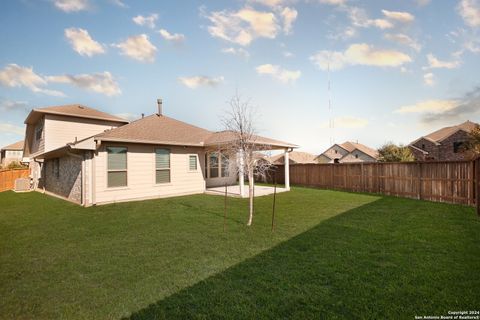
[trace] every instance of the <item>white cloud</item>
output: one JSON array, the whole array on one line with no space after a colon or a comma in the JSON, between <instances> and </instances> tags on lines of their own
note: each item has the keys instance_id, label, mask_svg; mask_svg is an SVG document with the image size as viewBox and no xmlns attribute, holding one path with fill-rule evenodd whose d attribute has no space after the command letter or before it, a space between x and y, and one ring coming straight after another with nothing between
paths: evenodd
<instances>
[{"instance_id":1,"label":"white cloud","mask_svg":"<svg viewBox=\"0 0 480 320\"><path fill-rule=\"evenodd\" d=\"M224 77L222 76L217 77L199 76L193 76L191 77L180 77L178 78L179 82L188 87L192 89L195 89L201 86L215 87L216 86L224 82Z\"/></svg>"},{"instance_id":2,"label":"white cloud","mask_svg":"<svg viewBox=\"0 0 480 320\"><path fill-rule=\"evenodd\" d=\"M223 53L235 55L240 56L246 58L248 58L250 55L248 51L242 48L238 48L230 47L228 48L224 48L220 51Z\"/></svg>"},{"instance_id":3,"label":"white cloud","mask_svg":"<svg viewBox=\"0 0 480 320\"><path fill-rule=\"evenodd\" d=\"M388 33L384 35L385 39L413 48L417 52L421 50L421 45L415 40L408 36L404 34L400 33L394 34Z\"/></svg>"},{"instance_id":4,"label":"white cloud","mask_svg":"<svg viewBox=\"0 0 480 320\"><path fill-rule=\"evenodd\" d=\"M114 115L123 119L125 119L129 121L132 121L140 119L140 116L136 114L128 113L118 113Z\"/></svg>"},{"instance_id":5,"label":"white cloud","mask_svg":"<svg viewBox=\"0 0 480 320\"><path fill-rule=\"evenodd\" d=\"M376 49L364 43L353 44L348 47L346 51L342 52L334 51L319 51L309 59L322 70L327 70L329 65L331 70L337 70L350 65L362 65L382 67L398 67L413 60L406 54L398 51L392 50Z\"/></svg>"},{"instance_id":6,"label":"white cloud","mask_svg":"<svg viewBox=\"0 0 480 320\"><path fill-rule=\"evenodd\" d=\"M63 11L68 13L73 12L84 11L89 9L90 5L88 0L53 0L54 6Z\"/></svg>"},{"instance_id":7,"label":"white cloud","mask_svg":"<svg viewBox=\"0 0 480 320\"><path fill-rule=\"evenodd\" d=\"M34 72L32 67L23 67L16 64L8 64L4 69L0 70L0 84L7 87L25 87L36 93L41 93L53 96L64 96L63 93L58 91L45 89L43 87L47 86L47 81L43 77L39 75Z\"/></svg>"},{"instance_id":8,"label":"white cloud","mask_svg":"<svg viewBox=\"0 0 480 320\"><path fill-rule=\"evenodd\" d=\"M208 14L202 13L212 24L207 28L211 36L244 46L248 46L254 39L263 38L274 39L282 29L286 35L292 31L292 25L296 18L298 13L295 9L287 8L275 9L271 12L267 11L259 11L247 6L237 11L231 11L225 10L212 12ZM283 26L278 22L282 22Z\"/></svg>"},{"instance_id":9,"label":"white cloud","mask_svg":"<svg viewBox=\"0 0 480 320\"><path fill-rule=\"evenodd\" d=\"M353 129L362 128L366 127L369 123L367 119L348 116L345 116L341 117L337 117L333 120L335 127L336 128L349 129ZM329 128L329 123L328 121L320 124L320 128Z\"/></svg>"},{"instance_id":10,"label":"white cloud","mask_svg":"<svg viewBox=\"0 0 480 320\"><path fill-rule=\"evenodd\" d=\"M185 36L182 34L174 33L176 34L171 34L171 33L164 29L160 29L158 32L165 40L177 43L180 43L184 41L185 40Z\"/></svg>"},{"instance_id":11,"label":"white cloud","mask_svg":"<svg viewBox=\"0 0 480 320\"><path fill-rule=\"evenodd\" d=\"M414 21L415 17L411 14L407 12L391 11L386 10L382 10L382 12L388 19L403 23L409 23L413 21Z\"/></svg>"},{"instance_id":12,"label":"white cloud","mask_svg":"<svg viewBox=\"0 0 480 320\"><path fill-rule=\"evenodd\" d=\"M408 105L400 107L399 109L395 110L395 113L443 113L451 110L457 107L460 101L456 100L425 100L412 105Z\"/></svg>"},{"instance_id":13,"label":"white cloud","mask_svg":"<svg viewBox=\"0 0 480 320\"><path fill-rule=\"evenodd\" d=\"M378 28L383 30L384 29L388 29L393 28L393 24L389 21L384 19L372 19L374 20L369 20L369 23L374 26Z\"/></svg>"},{"instance_id":14,"label":"white cloud","mask_svg":"<svg viewBox=\"0 0 480 320\"><path fill-rule=\"evenodd\" d=\"M348 1L346 0L319 0L319 2L323 4L334 5L343 5Z\"/></svg>"},{"instance_id":15,"label":"white cloud","mask_svg":"<svg viewBox=\"0 0 480 320\"><path fill-rule=\"evenodd\" d=\"M297 18L298 14L297 10L287 7L282 10L280 14L283 19L283 30L285 34L290 34L292 30L292 27L293 23Z\"/></svg>"},{"instance_id":16,"label":"white cloud","mask_svg":"<svg viewBox=\"0 0 480 320\"><path fill-rule=\"evenodd\" d=\"M429 4L430 4L431 0L416 0L417 4L420 6L425 6Z\"/></svg>"},{"instance_id":17,"label":"white cloud","mask_svg":"<svg viewBox=\"0 0 480 320\"><path fill-rule=\"evenodd\" d=\"M248 0L249 3L257 3L268 7L272 7L273 8L283 6L286 2L290 2L287 0Z\"/></svg>"},{"instance_id":18,"label":"white cloud","mask_svg":"<svg viewBox=\"0 0 480 320\"><path fill-rule=\"evenodd\" d=\"M391 22L384 19L370 19L364 9L357 7L344 7L343 11L346 10L349 18L351 22L354 27L368 28L373 26L382 29L386 29L393 28L393 24Z\"/></svg>"},{"instance_id":19,"label":"white cloud","mask_svg":"<svg viewBox=\"0 0 480 320\"><path fill-rule=\"evenodd\" d=\"M111 3L119 7L124 8L128 8L128 6L121 0L109 0Z\"/></svg>"},{"instance_id":20,"label":"white cloud","mask_svg":"<svg viewBox=\"0 0 480 320\"><path fill-rule=\"evenodd\" d=\"M427 73L423 75L424 83L428 86L433 86L435 85L435 81L434 74L432 73Z\"/></svg>"},{"instance_id":21,"label":"white cloud","mask_svg":"<svg viewBox=\"0 0 480 320\"><path fill-rule=\"evenodd\" d=\"M158 14L155 13L148 16L144 16L140 15L133 17L132 19L135 24L142 26L146 26L152 29L155 28L155 24L158 18Z\"/></svg>"},{"instance_id":22,"label":"white cloud","mask_svg":"<svg viewBox=\"0 0 480 320\"><path fill-rule=\"evenodd\" d=\"M427 55L427 58L429 65L428 67L424 67L425 71L427 69L441 68L452 69L459 67L461 64L461 62L457 60L449 61L444 61L440 60L431 53Z\"/></svg>"},{"instance_id":23,"label":"white cloud","mask_svg":"<svg viewBox=\"0 0 480 320\"><path fill-rule=\"evenodd\" d=\"M480 0L462 0L458 3L457 10L458 12L468 26L475 28L480 26Z\"/></svg>"},{"instance_id":24,"label":"white cloud","mask_svg":"<svg viewBox=\"0 0 480 320\"><path fill-rule=\"evenodd\" d=\"M12 134L21 135L23 136L25 134L25 130L24 127L19 126L10 124L11 123L0 123L0 132L4 133L8 133Z\"/></svg>"},{"instance_id":25,"label":"white cloud","mask_svg":"<svg viewBox=\"0 0 480 320\"><path fill-rule=\"evenodd\" d=\"M121 54L129 57L136 60L144 62L154 62L157 49L149 40L148 36L144 34L129 37L125 41L115 45L114 46L121 49Z\"/></svg>"},{"instance_id":26,"label":"white cloud","mask_svg":"<svg viewBox=\"0 0 480 320\"><path fill-rule=\"evenodd\" d=\"M96 41L92 39L87 30L79 28L69 28L64 31L66 37L70 43L74 51L82 55L90 57L96 54L100 54L105 53L105 51L102 45Z\"/></svg>"},{"instance_id":27,"label":"white cloud","mask_svg":"<svg viewBox=\"0 0 480 320\"><path fill-rule=\"evenodd\" d=\"M264 64L256 67L256 72L259 74L264 74L269 75L283 83L292 83L296 81L301 75L301 71L297 70L293 71L285 69L277 65L268 64Z\"/></svg>"},{"instance_id":28,"label":"white cloud","mask_svg":"<svg viewBox=\"0 0 480 320\"><path fill-rule=\"evenodd\" d=\"M99 93L109 96L112 96L121 94L121 91L116 81L113 77L110 72L105 72L101 73L72 75L52 76L46 78L49 82L69 84L73 85L80 88Z\"/></svg>"},{"instance_id":29,"label":"white cloud","mask_svg":"<svg viewBox=\"0 0 480 320\"><path fill-rule=\"evenodd\" d=\"M0 110L5 111L11 112L12 111L16 111L18 110L26 112L29 109L28 104L27 102L23 101L17 101L5 100L1 100L0 103Z\"/></svg>"}]
</instances>

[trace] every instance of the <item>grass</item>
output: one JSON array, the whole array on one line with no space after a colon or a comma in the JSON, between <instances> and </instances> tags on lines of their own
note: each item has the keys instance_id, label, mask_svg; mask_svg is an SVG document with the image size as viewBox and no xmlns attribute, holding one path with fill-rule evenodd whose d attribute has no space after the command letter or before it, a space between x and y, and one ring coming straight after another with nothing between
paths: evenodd
<instances>
[{"instance_id":1,"label":"grass","mask_svg":"<svg viewBox=\"0 0 480 320\"><path fill-rule=\"evenodd\" d=\"M245 227L247 200L229 198L227 232L223 233L223 198L216 196L200 195L84 208L37 193L17 194L6 192L0 194L0 318L39 319L65 318L72 319L118 319L123 317L132 319L243 318L376 318L411 319L416 315L440 315L452 310L472 310L480 307L480 221L472 208L397 198L301 188L295 188L290 192L277 195L277 227L273 235L270 230L272 196L256 199L256 214L252 228Z\"/></svg>"}]
</instances>

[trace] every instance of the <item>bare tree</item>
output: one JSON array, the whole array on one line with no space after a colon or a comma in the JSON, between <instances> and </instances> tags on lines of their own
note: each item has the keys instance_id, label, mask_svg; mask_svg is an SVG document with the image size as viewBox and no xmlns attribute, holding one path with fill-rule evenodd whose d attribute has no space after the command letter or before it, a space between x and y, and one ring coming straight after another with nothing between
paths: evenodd
<instances>
[{"instance_id":1,"label":"bare tree","mask_svg":"<svg viewBox=\"0 0 480 320\"><path fill-rule=\"evenodd\" d=\"M227 145L223 147L227 153L236 154L237 164L237 173L248 176L249 186L249 217L247 225L251 226L253 221L254 189L254 177L264 177L270 168L270 164L265 161L259 161L261 158L261 152L269 148L262 144L256 133L255 120L255 111L248 100L243 100L237 92L229 101L230 110L227 111L225 116L222 120L225 130L229 132L232 136Z\"/></svg>"}]
</instances>

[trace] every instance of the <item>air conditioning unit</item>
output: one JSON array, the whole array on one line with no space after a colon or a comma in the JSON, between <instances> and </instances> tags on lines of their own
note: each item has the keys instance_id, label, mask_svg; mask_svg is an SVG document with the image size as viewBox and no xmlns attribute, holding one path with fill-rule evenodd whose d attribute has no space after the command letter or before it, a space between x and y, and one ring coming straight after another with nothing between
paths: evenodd
<instances>
[{"instance_id":1,"label":"air conditioning unit","mask_svg":"<svg viewBox=\"0 0 480 320\"><path fill-rule=\"evenodd\" d=\"M30 189L30 179L26 178L17 178L15 181L14 187L14 191L16 192L29 191Z\"/></svg>"}]
</instances>

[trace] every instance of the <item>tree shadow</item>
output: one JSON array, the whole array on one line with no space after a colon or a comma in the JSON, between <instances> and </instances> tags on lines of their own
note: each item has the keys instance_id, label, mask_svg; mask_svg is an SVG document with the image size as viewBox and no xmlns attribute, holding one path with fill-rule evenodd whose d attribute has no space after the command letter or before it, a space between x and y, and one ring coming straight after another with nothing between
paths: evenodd
<instances>
[{"instance_id":1,"label":"tree shadow","mask_svg":"<svg viewBox=\"0 0 480 320\"><path fill-rule=\"evenodd\" d=\"M351 210L326 220L309 230L257 255L144 308L123 319L254 319L371 318L412 319L416 315L437 315L446 314L448 310L466 310L480 305L480 299L474 289L480 285L479 266L478 247L470 244L479 240L478 233L465 232L468 222L462 223L460 218L455 225L437 222L434 231L430 222L437 214L454 215L446 205L407 200L403 203L413 208L401 214L392 208L399 201L387 197Z\"/></svg>"}]
</instances>

